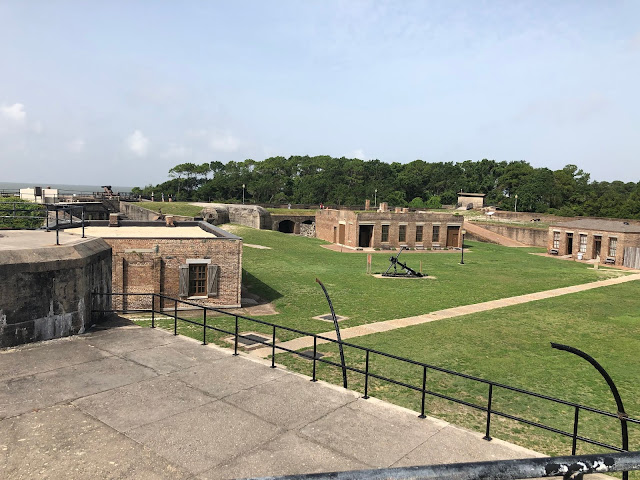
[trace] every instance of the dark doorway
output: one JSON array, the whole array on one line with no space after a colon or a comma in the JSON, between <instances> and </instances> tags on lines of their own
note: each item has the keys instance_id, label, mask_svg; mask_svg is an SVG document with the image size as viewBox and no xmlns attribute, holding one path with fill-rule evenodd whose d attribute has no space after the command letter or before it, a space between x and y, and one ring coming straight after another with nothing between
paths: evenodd
<instances>
[{"instance_id":1,"label":"dark doorway","mask_svg":"<svg viewBox=\"0 0 640 480\"><path fill-rule=\"evenodd\" d=\"M573 234L571 233L567 233L566 243L567 249L565 254L568 255L572 255L573 249Z\"/></svg>"},{"instance_id":2,"label":"dark doorway","mask_svg":"<svg viewBox=\"0 0 640 480\"><path fill-rule=\"evenodd\" d=\"M278 231L285 233L291 234L294 233L294 228L295 224L293 221L289 220L284 220L279 223L278 227Z\"/></svg>"},{"instance_id":3,"label":"dark doorway","mask_svg":"<svg viewBox=\"0 0 640 480\"><path fill-rule=\"evenodd\" d=\"M344 224L339 224L339 238L338 243L344 245L345 243L345 233L346 225Z\"/></svg>"},{"instance_id":4,"label":"dark doorway","mask_svg":"<svg viewBox=\"0 0 640 480\"><path fill-rule=\"evenodd\" d=\"M456 226L450 226L448 227L447 228L447 239L446 246L449 247L459 247L459 233L460 227Z\"/></svg>"},{"instance_id":5,"label":"dark doorway","mask_svg":"<svg viewBox=\"0 0 640 480\"><path fill-rule=\"evenodd\" d=\"M594 259L601 255L601 251L602 237L600 236L594 236L593 254L592 257Z\"/></svg>"},{"instance_id":6,"label":"dark doorway","mask_svg":"<svg viewBox=\"0 0 640 480\"><path fill-rule=\"evenodd\" d=\"M335 225L333 228L333 242L334 244L337 243L337 228Z\"/></svg>"},{"instance_id":7,"label":"dark doorway","mask_svg":"<svg viewBox=\"0 0 640 480\"><path fill-rule=\"evenodd\" d=\"M360 247L367 248L372 246L373 230L373 225L359 225L359 241L358 246Z\"/></svg>"}]
</instances>

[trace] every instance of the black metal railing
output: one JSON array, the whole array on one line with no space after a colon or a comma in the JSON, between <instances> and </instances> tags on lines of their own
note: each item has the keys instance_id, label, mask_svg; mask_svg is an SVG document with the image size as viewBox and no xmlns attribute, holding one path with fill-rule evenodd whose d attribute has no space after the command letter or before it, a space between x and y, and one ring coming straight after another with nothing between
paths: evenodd
<instances>
[{"instance_id":1,"label":"black metal railing","mask_svg":"<svg viewBox=\"0 0 640 480\"><path fill-rule=\"evenodd\" d=\"M85 227L86 207L82 205L62 204L35 204L27 202L0 202L0 229L33 230L43 228L47 230L55 230L56 234L56 245L59 245L59 230L65 228L82 227L82 238L85 238Z\"/></svg>"},{"instance_id":2,"label":"black metal railing","mask_svg":"<svg viewBox=\"0 0 640 480\"><path fill-rule=\"evenodd\" d=\"M47 219L48 212L46 206L41 204L35 204L27 202L18 202L4 201L0 203L0 228L23 229L36 229L42 227Z\"/></svg>"},{"instance_id":3,"label":"black metal railing","mask_svg":"<svg viewBox=\"0 0 640 480\"><path fill-rule=\"evenodd\" d=\"M334 340L330 338L211 307L157 293L94 293L95 296L121 297L123 308L113 308L109 310L92 309L92 313L151 313L151 328L156 328L156 314L174 319L173 334L178 335L178 321L203 327L203 345L207 344L206 335L208 331L214 331L234 336L234 355L238 355L239 339L248 337L239 333L239 320L245 320L271 329L271 341L263 341L254 337L249 338L255 342L271 348L271 368L276 368L275 359L276 351L290 353L312 361L312 382L317 381L317 362L340 368L364 376L364 400L369 398L369 386L370 378L380 380L418 392L421 396L420 418L425 418L425 398L430 396L442 399L486 413L485 435L484 439L491 440L491 422L493 417L500 417L528 425L572 439L571 455L575 455L578 441L619 452L624 452L624 448L587 437L579 434L579 426L580 412L589 412L599 416L618 420L625 427L629 424L640 425L640 420L588 406L515 387L399 356L347 342ZM496 388L512 392L570 408L573 426L572 431L568 431L492 408ZM482 405L428 389L427 375L430 370L461 378L485 385L488 391L487 404ZM391 359L410 365L421 367L420 387L409 383L372 372L370 368L371 359L373 355ZM364 352L365 360L364 369L351 365L343 365L325 358L319 358L317 354L318 341L337 344ZM313 338L313 355L293 350L281 345L276 345L277 331L283 331ZM229 331L207 321L207 312L214 312L234 319L234 331ZM151 308L124 308L126 297L149 297ZM179 305L202 311L203 318L202 322L189 318L179 317Z\"/></svg>"}]
</instances>

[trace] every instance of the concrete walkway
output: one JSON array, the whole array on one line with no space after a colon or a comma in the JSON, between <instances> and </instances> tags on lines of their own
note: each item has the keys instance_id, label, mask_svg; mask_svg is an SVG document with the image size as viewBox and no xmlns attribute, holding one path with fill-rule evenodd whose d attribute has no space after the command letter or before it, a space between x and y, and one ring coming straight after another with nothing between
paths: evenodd
<instances>
[{"instance_id":1,"label":"concrete walkway","mask_svg":"<svg viewBox=\"0 0 640 480\"><path fill-rule=\"evenodd\" d=\"M422 315L379 322L341 329L340 333L343 340L356 337L393 330L406 327L459 316L481 312L545 299L589 290L602 287L640 280L640 273L625 276L539 292L457 307L441 310ZM277 344L275 344L292 350L298 350L313 347L313 337L308 336ZM253 355L265 358L270 355L272 350L269 346L251 351ZM321 333L318 335L336 340L335 330ZM317 344L328 343L328 341L318 339Z\"/></svg>"},{"instance_id":2,"label":"concrete walkway","mask_svg":"<svg viewBox=\"0 0 640 480\"><path fill-rule=\"evenodd\" d=\"M94 479L98 478L175 479L219 479L384 467L532 457L539 454L496 439L488 443L477 434L432 418L420 420L415 413L374 399L364 400L358 394L295 374L281 368L271 369L261 360L232 356L230 351L158 330L125 324L74 337L34 344L0 352L0 479Z\"/></svg>"}]
</instances>

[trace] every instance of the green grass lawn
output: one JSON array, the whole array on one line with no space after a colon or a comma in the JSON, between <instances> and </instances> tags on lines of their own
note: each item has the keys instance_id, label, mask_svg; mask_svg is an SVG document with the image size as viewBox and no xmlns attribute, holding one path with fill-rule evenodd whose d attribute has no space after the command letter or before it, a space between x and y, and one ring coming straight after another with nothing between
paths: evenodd
<instances>
[{"instance_id":1,"label":"green grass lawn","mask_svg":"<svg viewBox=\"0 0 640 480\"><path fill-rule=\"evenodd\" d=\"M266 210L272 214L283 215L315 215L316 209L297 209L275 208L267 208Z\"/></svg>"},{"instance_id":2,"label":"green grass lawn","mask_svg":"<svg viewBox=\"0 0 640 480\"><path fill-rule=\"evenodd\" d=\"M640 418L640 317L637 300L640 295L640 282L632 282L467 316L463 316L353 339L348 342L501 383L612 412L616 411L614 399L606 383L592 366L575 355L551 349L550 342L567 344L585 351L601 363L615 381L630 417ZM574 409L495 388L492 408L546 424L572 432ZM571 441L535 428L494 417L491 435L550 454L570 454ZM485 385L429 370L427 384L429 389L486 406L488 390ZM481 432L485 426L486 414L433 397L427 397L427 413ZM620 425L618 419L607 419L582 411L579 433L614 445L620 445ZM421 387L422 369L376 355L370 358L370 371ZM377 380L370 382L371 395L419 411L421 398L420 393ZM276 360L306 374L311 374L311 361L281 353ZM319 364L318 378L341 384L341 372L338 368ZM345 348L347 363L364 368L364 353L352 348ZM630 447L640 448L640 425L629 425ZM335 362L340 358L334 345L321 345L317 349ZM349 374L350 388L364 391L363 375ZM598 452L603 449L579 443L578 453Z\"/></svg>"},{"instance_id":3,"label":"green grass lawn","mask_svg":"<svg viewBox=\"0 0 640 480\"><path fill-rule=\"evenodd\" d=\"M594 281L618 273L607 269L594 270L582 264L537 256L528 253L544 251L536 248L508 248L486 243L466 242L465 265L460 265L460 252L402 254L401 259L417 270L421 261L423 270L436 279L379 279L366 274L366 253L342 253L320 248L326 241L243 227L235 227L235 232L243 238L245 243L269 246L270 250L245 247L243 251L243 282L251 291L272 302L280 313L265 320L315 333L330 330L331 324L311 318L328 312L328 307L321 289L314 281L317 276L328 289L337 313L350 318L340 324L345 327L422 314L446 308ZM387 269L392 252L372 254L373 271L383 272Z\"/></svg>"},{"instance_id":4,"label":"green grass lawn","mask_svg":"<svg viewBox=\"0 0 640 480\"><path fill-rule=\"evenodd\" d=\"M366 275L366 253L339 253L321 247L324 241L234 225L231 229L248 243L267 246L271 249L243 248L243 283L249 290L272 302L279 313L258 319L315 333L332 330L332 324L311 318L329 312L326 300L314 278L321 279L329 291L337 313L350 318L341 323L341 328L427 313L436 310L589 282L621 274L618 270L592 268L580 263L529 254L544 251L536 248L508 248L486 243L466 242L465 265L459 265L460 253L405 253L400 257L416 270L422 260L423 270L436 279L381 279ZM607 387L594 369L576 356L550 349L549 342L566 343L585 350L603 363L618 384L630 415L640 417L640 389L637 379L640 368L640 325L637 312L640 284L636 282L460 317L353 339L352 343L560 398L612 411L615 407ZM572 427L573 408L549 406L537 400L495 389L493 408L534 420L539 419L570 431ZM493 418L491 435L551 454L570 454L570 441L511 421ZM487 386L429 371L428 389L486 405ZM427 396L427 413L479 431L484 430L484 413ZM419 411L420 393L375 380L370 383L370 395ZM375 356L371 358L372 371L420 386L422 369ZM603 422L583 412L579 432L588 435L602 431L604 442L619 443L619 425L616 420ZM287 354L278 354L277 361L309 375L312 362ZM320 364L319 378L341 384L340 370ZM391 252L373 254L373 272L386 270ZM364 354L354 348L346 348L347 361L364 368ZM202 339L202 328L180 323L179 332ZM270 328L242 321L239 330L272 333ZM209 317L209 323L233 332L232 320ZM350 373L350 388L363 391L363 376ZM321 345L318 350L337 361L337 351L332 345ZM210 332L207 340L222 343L227 334ZM640 445L639 428L629 427L636 447ZM290 339L294 335L278 330L278 341ZM578 452L594 451L581 445Z\"/></svg>"},{"instance_id":5,"label":"green grass lawn","mask_svg":"<svg viewBox=\"0 0 640 480\"><path fill-rule=\"evenodd\" d=\"M141 207L157 212L161 212L164 214L171 214L192 217L199 216L202 211L202 207L194 206L187 202L132 202Z\"/></svg>"}]
</instances>

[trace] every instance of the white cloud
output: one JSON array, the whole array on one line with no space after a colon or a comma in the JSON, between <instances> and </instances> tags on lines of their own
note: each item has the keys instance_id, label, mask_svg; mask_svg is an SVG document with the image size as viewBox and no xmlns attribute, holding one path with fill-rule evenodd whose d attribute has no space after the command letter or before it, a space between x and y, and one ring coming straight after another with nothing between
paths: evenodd
<instances>
[{"instance_id":1,"label":"white cloud","mask_svg":"<svg viewBox=\"0 0 640 480\"><path fill-rule=\"evenodd\" d=\"M81 138L76 138L68 143L67 146L68 150L73 153L79 153L83 152L86 144L84 140Z\"/></svg>"},{"instance_id":2,"label":"white cloud","mask_svg":"<svg viewBox=\"0 0 640 480\"><path fill-rule=\"evenodd\" d=\"M218 152L230 153L238 151L241 144L240 140L229 131L225 130L211 129L212 130L202 129L187 130L186 135L191 138L205 141L211 150Z\"/></svg>"},{"instance_id":3,"label":"white cloud","mask_svg":"<svg viewBox=\"0 0 640 480\"><path fill-rule=\"evenodd\" d=\"M168 148L165 152L161 154L161 157L168 158L182 158L186 157L192 153L191 149L180 144L170 143Z\"/></svg>"},{"instance_id":4,"label":"white cloud","mask_svg":"<svg viewBox=\"0 0 640 480\"><path fill-rule=\"evenodd\" d=\"M228 153L237 151L239 149L240 143L237 137L233 136L230 132L215 132L211 134L209 144L212 150L220 152L226 152Z\"/></svg>"},{"instance_id":5,"label":"white cloud","mask_svg":"<svg viewBox=\"0 0 640 480\"><path fill-rule=\"evenodd\" d=\"M349 155L348 154L348 158L355 158L363 160L366 160L366 157L364 152L363 149L357 149L354 151Z\"/></svg>"},{"instance_id":6,"label":"white cloud","mask_svg":"<svg viewBox=\"0 0 640 480\"><path fill-rule=\"evenodd\" d=\"M20 103L15 103L9 106L4 105L0 106L0 112L3 117L19 125L24 125L26 122L26 113L24 109L24 105Z\"/></svg>"},{"instance_id":7,"label":"white cloud","mask_svg":"<svg viewBox=\"0 0 640 480\"><path fill-rule=\"evenodd\" d=\"M130 151L136 155L142 157L146 156L148 152L149 144L149 139L139 130L135 130L131 135L126 138L126 144Z\"/></svg>"}]
</instances>

